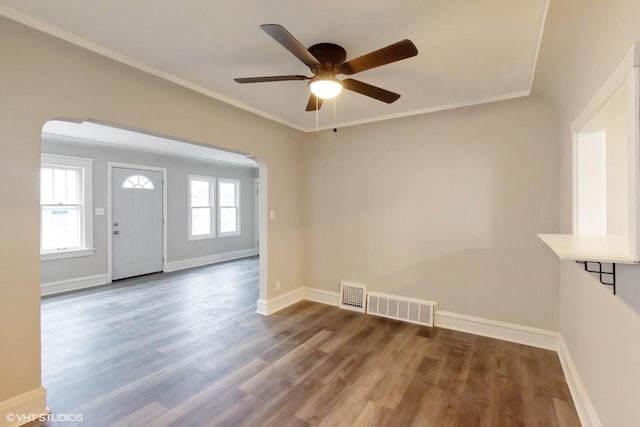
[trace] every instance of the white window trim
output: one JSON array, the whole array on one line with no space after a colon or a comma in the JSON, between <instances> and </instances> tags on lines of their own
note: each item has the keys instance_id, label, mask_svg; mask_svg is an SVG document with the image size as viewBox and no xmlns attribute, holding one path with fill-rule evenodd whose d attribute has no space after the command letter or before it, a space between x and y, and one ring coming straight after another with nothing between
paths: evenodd
<instances>
[{"instance_id":1,"label":"white window trim","mask_svg":"<svg viewBox=\"0 0 640 427\"><path fill-rule=\"evenodd\" d=\"M217 181L218 181L216 206L217 210L217 225L218 237L230 237L237 236L241 235L241 222L240 220L241 216L240 212L241 208L240 203L240 179L218 178ZM233 232L221 232L220 213L221 207L219 197L220 194L219 187L221 183L231 183L235 185L236 193L236 218L237 230Z\"/></svg>"},{"instance_id":2,"label":"white window trim","mask_svg":"<svg viewBox=\"0 0 640 427\"><path fill-rule=\"evenodd\" d=\"M81 248L75 248L68 250L42 251L40 255L41 261L94 255L95 250L93 243L93 184L92 180L93 174L93 159L41 153L41 166L49 166L54 167L58 166L80 168L82 177L81 180L83 203L83 216L82 239L84 246Z\"/></svg>"},{"instance_id":3,"label":"white window trim","mask_svg":"<svg viewBox=\"0 0 640 427\"><path fill-rule=\"evenodd\" d=\"M216 238L216 222L217 218L216 201L217 185L215 177L196 175L188 175L187 184L187 208L188 230L188 241L204 240ZM211 222L210 227L211 233L207 234L193 236L192 231L192 227L191 184L192 180L205 181L209 182L211 206Z\"/></svg>"}]
</instances>

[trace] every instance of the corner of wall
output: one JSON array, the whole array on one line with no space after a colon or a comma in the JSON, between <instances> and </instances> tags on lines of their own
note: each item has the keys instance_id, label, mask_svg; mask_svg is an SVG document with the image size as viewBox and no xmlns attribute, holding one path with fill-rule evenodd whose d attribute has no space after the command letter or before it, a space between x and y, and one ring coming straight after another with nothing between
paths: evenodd
<instances>
[{"instance_id":1,"label":"corner of wall","mask_svg":"<svg viewBox=\"0 0 640 427\"><path fill-rule=\"evenodd\" d=\"M16 427L38 419L41 416L45 415L48 411L46 405L46 389L39 387L14 397L0 403L0 427Z\"/></svg>"},{"instance_id":2,"label":"corner of wall","mask_svg":"<svg viewBox=\"0 0 640 427\"><path fill-rule=\"evenodd\" d=\"M558 354L577 412L581 422L584 427L601 427L602 424L595 409L580 375L564 339L561 333L558 339Z\"/></svg>"}]
</instances>

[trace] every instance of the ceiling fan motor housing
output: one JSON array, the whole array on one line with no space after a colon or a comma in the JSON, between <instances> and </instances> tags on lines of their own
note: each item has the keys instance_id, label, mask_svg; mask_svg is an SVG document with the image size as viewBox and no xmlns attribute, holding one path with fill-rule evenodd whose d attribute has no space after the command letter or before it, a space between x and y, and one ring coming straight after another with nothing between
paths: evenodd
<instances>
[{"instance_id":1,"label":"ceiling fan motor housing","mask_svg":"<svg viewBox=\"0 0 640 427\"><path fill-rule=\"evenodd\" d=\"M330 70L337 72L337 67L346 61L346 50L338 45L330 43L318 43L320 44L315 44L308 48L309 52L322 64L322 68L318 70L311 69L315 73L324 70Z\"/></svg>"}]
</instances>

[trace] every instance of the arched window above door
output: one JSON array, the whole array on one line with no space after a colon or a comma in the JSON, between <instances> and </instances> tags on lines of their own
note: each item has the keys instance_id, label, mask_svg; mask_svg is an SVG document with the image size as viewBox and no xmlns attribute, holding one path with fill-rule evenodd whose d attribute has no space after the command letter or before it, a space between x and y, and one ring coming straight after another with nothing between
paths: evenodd
<instances>
[{"instance_id":1,"label":"arched window above door","mask_svg":"<svg viewBox=\"0 0 640 427\"><path fill-rule=\"evenodd\" d=\"M126 178L121 188L138 189L153 189L155 188L151 180L145 176L141 175L133 175Z\"/></svg>"}]
</instances>

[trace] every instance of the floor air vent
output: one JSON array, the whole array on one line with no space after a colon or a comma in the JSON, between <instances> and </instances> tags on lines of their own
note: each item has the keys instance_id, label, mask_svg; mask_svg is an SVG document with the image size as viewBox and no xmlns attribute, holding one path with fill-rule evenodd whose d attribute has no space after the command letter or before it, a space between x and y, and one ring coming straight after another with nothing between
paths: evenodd
<instances>
[{"instance_id":1,"label":"floor air vent","mask_svg":"<svg viewBox=\"0 0 640 427\"><path fill-rule=\"evenodd\" d=\"M433 326L433 319L436 303L429 301L403 297L381 293L369 292L368 296L367 313L370 314L408 322L428 326Z\"/></svg>"},{"instance_id":2,"label":"floor air vent","mask_svg":"<svg viewBox=\"0 0 640 427\"><path fill-rule=\"evenodd\" d=\"M365 314L366 308L365 304L366 302L366 285L347 282L341 282L340 301L340 308L361 312Z\"/></svg>"}]
</instances>

